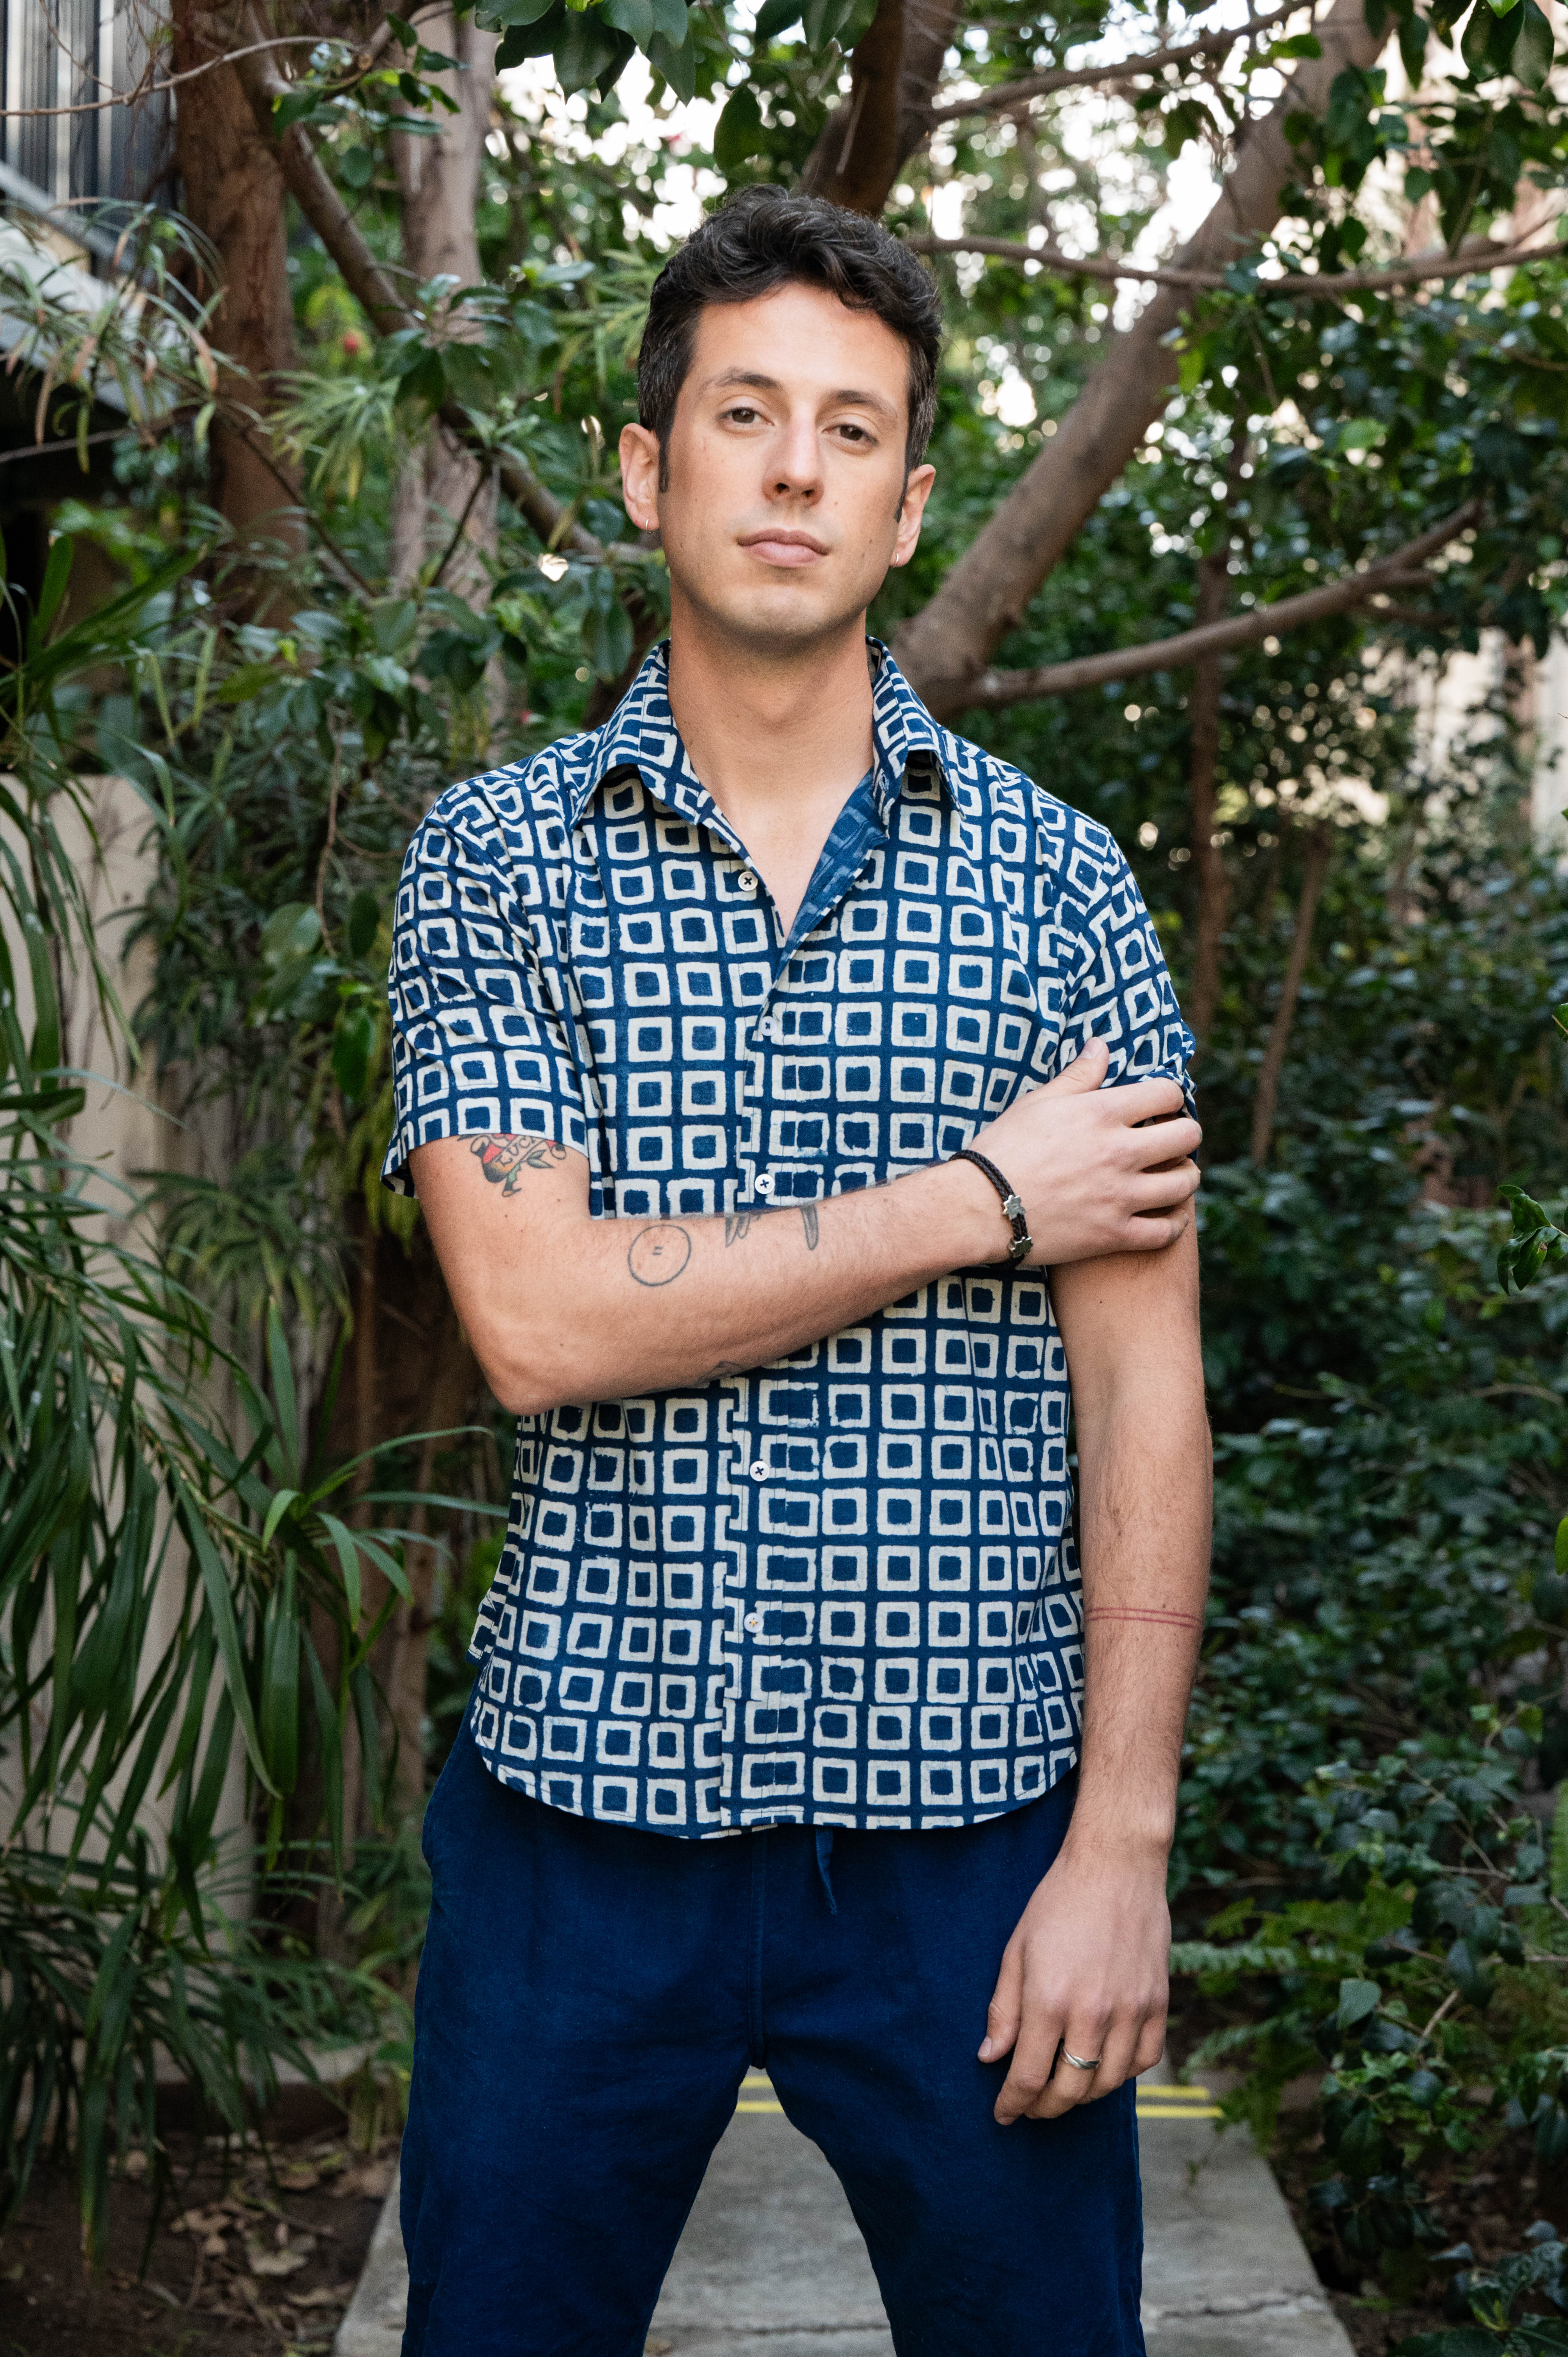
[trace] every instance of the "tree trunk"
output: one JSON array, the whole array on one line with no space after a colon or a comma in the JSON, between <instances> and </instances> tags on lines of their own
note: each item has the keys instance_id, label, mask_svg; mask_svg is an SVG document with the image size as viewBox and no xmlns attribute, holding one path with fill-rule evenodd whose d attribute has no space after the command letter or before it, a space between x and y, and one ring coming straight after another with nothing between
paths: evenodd
<instances>
[{"instance_id":1,"label":"tree trunk","mask_svg":"<svg viewBox=\"0 0 1568 2357\"><path fill-rule=\"evenodd\" d=\"M435 78L458 103L456 114L435 113L435 136L394 135L392 144L403 201L403 249L412 290L438 276L450 276L458 289L477 285L482 277L476 230L485 140L489 127L497 34L478 29L470 15L455 23L449 7L420 18L421 37L429 47L457 59L466 70ZM497 494L494 475L435 420L407 486L400 485L394 510L392 575L399 587L407 587L456 540L441 581L478 611L489 600L489 578L484 559L494 556L497 544ZM453 334L478 334L458 322Z\"/></svg>"},{"instance_id":2,"label":"tree trunk","mask_svg":"<svg viewBox=\"0 0 1568 2357\"><path fill-rule=\"evenodd\" d=\"M1190 825L1197 904L1187 1017L1201 1049L1212 1026L1219 997L1220 945L1229 907L1229 880L1221 848L1217 840L1217 797L1221 691L1221 656L1217 652L1201 656L1195 663L1189 710L1191 726ZM1222 532L1218 546L1198 561L1196 624L1200 629L1221 619L1229 603L1229 565L1233 538L1230 518L1246 461L1248 439L1244 422L1235 428L1226 468Z\"/></svg>"},{"instance_id":3,"label":"tree trunk","mask_svg":"<svg viewBox=\"0 0 1568 2357\"><path fill-rule=\"evenodd\" d=\"M209 334L215 350L234 365L220 368L219 395L228 409L263 417L277 399L280 379L295 366L292 299L286 269L285 187L275 155L260 135L245 92L232 68L220 65L181 87L177 115L177 156L186 215L215 249L221 298ZM220 414L211 426L212 499L240 543L267 543L291 558L304 553L307 536L296 489L286 469L267 462L264 429ZM227 45L225 32L196 0L174 0L171 68L177 73L201 64ZM252 611L277 616L285 603L275 584L260 571L249 577Z\"/></svg>"},{"instance_id":4,"label":"tree trunk","mask_svg":"<svg viewBox=\"0 0 1568 2357\"><path fill-rule=\"evenodd\" d=\"M1221 848L1217 841L1217 780L1219 737L1221 658L1217 654L1201 657L1195 665L1189 708L1191 737L1189 798L1192 854L1197 890L1195 935L1187 1011L1188 1021L1201 1050L1212 1026L1219 988L1219 948L1229 907L1229 884ZM1219 619L1226 607L1229 582L1227 542L1199 563L1197 616L1198 626Z\"/></svg>"},{"instance_id":5,"label":"tree trunk","mask_svg":"<svg viewBox=\"0 0 1568 2357\"><path fill-rule=\"evenodd\" d=\"M1325 823L1314 827L1307 837L1304 872L1294 936L1280 1000L1258 1075L1250 1156L1255 1167L1263 1168L1270 1151L1279 1087L1300 991L1308 959L1314 922L1332 849L1332 829Z\"/></svg>"},{"instance_id":6,"label":"tree trunk","mask_svg":"<svg viewBox=\"0 0 1568 2357\"><path fill-rule=\"evenodd\" d=\"M895 640L898 660L918 692L940 717L962 710L967 690L1106 491L1117 480L1176 388L1178 358L1167 340L1194 303L1187 289L1161 287L1131 328L1115 335L1070 412L921 611L906 623ZM1324 113L1334 80L1348 65L1373 66L1386 37L1368 32L1362 0L1337 0L1318 29L1323 56L1302 63L1271 113L1249 128L1211 214L1176 259L1183 267L1223 267L1252 249L1279 219L1282 192L1298 169L1284 124L1293 113Z\"/></svg>"},{"instance_id":7,"label":"tree trunk","mask_svg":"<svg viewBox=\"0 0 1568 2357\"><path fill-rule=\"evenodd\" d=\"M884 210L902 164L923 144L930 129L929 110L959 13L958 0L879 0L875 16L853 54L851 93L830 118L802 171L801 185L806 191L875 218Z\"/></svg>"}]
</instances>

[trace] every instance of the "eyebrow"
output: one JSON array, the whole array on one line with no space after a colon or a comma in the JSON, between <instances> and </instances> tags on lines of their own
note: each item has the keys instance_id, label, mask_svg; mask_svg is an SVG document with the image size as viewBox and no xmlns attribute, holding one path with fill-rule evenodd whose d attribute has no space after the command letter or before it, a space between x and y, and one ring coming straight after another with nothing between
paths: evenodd
<instances>
[{"instance_id":1,"label":"eyebrow","mask_svg":"<svg viewBox=\"0 0 1568 2357\"><path fill-rule=\"evenodd\" d=\"M784 390L780 382L762 372L734 368L724 371L705 381L703 391L716 391L727 387L748 387L762 391L778 393ZM883 395L873 391L851 387L838 389L830 397L831 405L864 406L897 423L897 409Z\"/></svg>"}]
</instances>

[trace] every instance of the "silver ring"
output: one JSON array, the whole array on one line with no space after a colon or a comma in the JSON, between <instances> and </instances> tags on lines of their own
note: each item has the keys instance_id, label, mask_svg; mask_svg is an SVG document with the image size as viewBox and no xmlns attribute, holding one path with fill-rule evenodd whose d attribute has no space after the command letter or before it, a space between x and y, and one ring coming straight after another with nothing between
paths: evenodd
<instances>
[{"instance_id":1,"label":"silver ring","mask_svg":"<svg viewBox=\"0 0 1568 2357\"><path fill-rule=\"evenodd\" d=\"M1066 2048L1064 2044L1061 2050L1063 2058L1069 2065L1081 2072L1090 2072L1101 2067L1103 2057L1099 2057L1089 2060L1078 2056Z\"/></svg>"}]
</instances>

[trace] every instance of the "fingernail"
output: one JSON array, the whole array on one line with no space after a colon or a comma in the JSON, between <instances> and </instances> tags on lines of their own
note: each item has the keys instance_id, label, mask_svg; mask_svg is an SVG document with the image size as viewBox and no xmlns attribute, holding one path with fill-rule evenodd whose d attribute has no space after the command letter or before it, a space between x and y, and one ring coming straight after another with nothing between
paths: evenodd
<instances>
[{"instance_id":1,"label":"fingernail","mask_svg":"<svg viewBox=\"0 0 1568 2357\"><path fill-rule=\"evenodd\" d=\"M985 2061L991 2059L993 2050L991 2039L987 2037L983 2042L979 2050L979 2059Z\"/></svg>"}]
</instances>

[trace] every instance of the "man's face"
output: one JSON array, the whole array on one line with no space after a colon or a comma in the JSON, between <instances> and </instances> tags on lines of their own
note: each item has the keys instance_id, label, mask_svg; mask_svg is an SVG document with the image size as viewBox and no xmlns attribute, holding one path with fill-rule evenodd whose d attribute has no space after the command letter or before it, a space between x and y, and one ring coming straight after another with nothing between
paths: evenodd
<instances>
[{"instance_id":1,"label":"man's face","mask_svg":"<svg viewBox=\"0 0 1568 2357\"><path fill-rule=\"evenodd\" d=\"M832 294L793 283L744 305L712 305L702 312L666 454L667 481L660 489L658 440L647 428L628 426L620 445L627 511L639 526L657 522L670 569L673 600L742 640L771 647L803 646L834 634L863 614L890 568L912 555L934 469L923 465L905 479L909 360L904 341L872 314L849 308Z\"/></svg>"}]
</instances>

